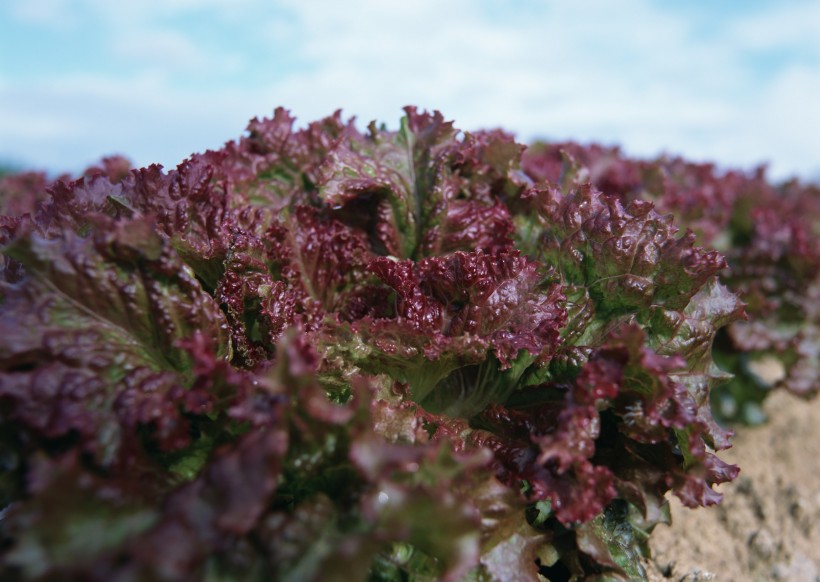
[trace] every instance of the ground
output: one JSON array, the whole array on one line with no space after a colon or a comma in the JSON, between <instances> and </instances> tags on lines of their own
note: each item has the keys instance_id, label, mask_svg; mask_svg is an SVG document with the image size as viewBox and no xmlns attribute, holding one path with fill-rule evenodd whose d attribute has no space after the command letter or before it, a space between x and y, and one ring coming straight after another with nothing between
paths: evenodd
<instances>
[{"instance_id":1,"label":"ground","mask_svg":"<svg viewBox=\"0 0 820 582\"><path fill-rule=\"evenodd\" d=\"M741 466L741 474L735 482L718 488L725 496L722 505L704 509L690 510L673 500L671 527L660 525L651 536L652 556L647 565L651 582L742 581L782 580L792 582L820 582L820 398L809 403L783 392L771 394L764 407L771 420L763 426L740 428L734 440L734 447L720 455L724 460Z\"/></svg>"}]
</instances>

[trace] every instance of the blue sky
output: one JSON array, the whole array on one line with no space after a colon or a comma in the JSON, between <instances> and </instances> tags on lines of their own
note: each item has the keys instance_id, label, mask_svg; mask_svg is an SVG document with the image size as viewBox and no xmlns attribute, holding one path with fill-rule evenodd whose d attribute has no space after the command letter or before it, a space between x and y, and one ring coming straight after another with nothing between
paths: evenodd
<instances>
[{"instance_id":1,"label":"blue sky","mask_svg":"<svg viewBox=\"0 0 820 582\"><path fill-rule=\"evenodd\" d=\"M440 110L462 130L503 127L525 142L538 137L619 144L632 155L649 156L663 151L744 169L768 161L772 176L820 179L820 3L815 0L744 0L665 2L658 0L580 0L556 2L529 0L335 0L132 0L120 3L101 0L4 0L0 5L0 160L53 171L77 170L104 155L121 152L139 165L157 162L171 168L190 153L216 147L241 135L249 118L269 115L278 104L289 108L303 124L339 109L365 124L374 118L394 128L405 104Z\"/></svg>"}]
</instances>

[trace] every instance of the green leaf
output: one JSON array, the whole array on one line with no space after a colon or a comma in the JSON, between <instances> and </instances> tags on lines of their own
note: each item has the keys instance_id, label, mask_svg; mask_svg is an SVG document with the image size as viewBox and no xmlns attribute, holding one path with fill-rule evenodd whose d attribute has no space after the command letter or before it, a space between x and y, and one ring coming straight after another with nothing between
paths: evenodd
<instances>
[{"instance_id":1,"label":"green leaf","mask_svg":"<svg viewBox=\"0 0 820 582\"><path fill-rule=\"evenodd\" d=\"M608 570L600 580L646 580L646 573L641 561L649 555L647 533L635 527L630 520L630 507L626 502L616 501L606 508L604 513L575 529L579 550L593 559Z\"/></svg>"}]
</instances>

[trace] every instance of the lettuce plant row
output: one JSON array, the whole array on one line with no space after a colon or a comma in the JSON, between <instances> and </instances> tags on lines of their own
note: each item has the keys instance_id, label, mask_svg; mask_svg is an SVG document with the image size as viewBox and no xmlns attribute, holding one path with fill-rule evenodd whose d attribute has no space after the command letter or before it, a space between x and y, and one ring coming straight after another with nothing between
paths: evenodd
<instances>
[{"instance_id":1,"label":"lettuce plant row","mask_svg":"<svg viewBox=\"0 0 820 582\"><path fill-rule=\"evenodd\" d=\"M22 580L496 580L641 579L650 530L669 519L667 493L693 508L721 501L714 487L739 473L715 454L730 446L731 433L714 419L743 417L776 384L806 396L816 393L820 294L817 190L794 182L774 188L761 172L748 175L669 158L637 162L612 149L565 144L523 146L501 131L462 133L440 115L407 108L397 132L372 124L363 132L337 114L298 130L286 110L250 123L247 135L221 149L192 156L170 172L156 165L133 170L123 158L107 159L80 178L49 181L39 173L12 174L0 179L0 498L0 573Z\"/></svg>"},{"instance_id":2,"label":"lettuce plant row","mask_svg":"<svg viewBox=\"0 0 820 582\"><path fill-rule=\"evenodd\" d=\"M747 319L734 322L719 331L713 354L719 365L734 376L712 392L715 412L721 419L754 423L763 419L759 404L773 388L783 388L800 397L811 398L820 390L820 236L820 186L802 184L794 180L776 187L767 181L763 166L748 174L735 171L718 172L712 164L695 164L676 157L647 161L626 158L618 149L569 143L536 144L524 155L523 166L532 178L558 180L568 165L576 180L591 181L595 187L624 201L642 199L654 201L658 212L674 214L676 223L691 229L697 236L698 243L720 250L728 262L728 268L720 273L720 280L741 296L746 305Z\"/></svg>"}]
</instances>

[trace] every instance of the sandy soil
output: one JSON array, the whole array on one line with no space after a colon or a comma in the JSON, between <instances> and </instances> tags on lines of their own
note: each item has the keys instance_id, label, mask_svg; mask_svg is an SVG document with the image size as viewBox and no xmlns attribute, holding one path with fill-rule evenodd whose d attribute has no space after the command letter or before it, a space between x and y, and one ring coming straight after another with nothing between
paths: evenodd
<instances>
[{"instance_id":1,"label":"sandy soil","mask_svg":"<svg viewBox=\"0 0 820 582\"><path fill-rule=\"evenodd\" d=\"M739 429L731 449L720 454L722 458L741 467L741 475L735 482L719 488L726 498L720 506L690 511L673 500L671 527L660 525L651 536L653 557L646 566L652 582L741 581L778 580L800 582L820 582L820 399L807 403L785 393L775 393L766 401L765 408L771 420L761 427Z\"/></svg>"}]
</instances>

